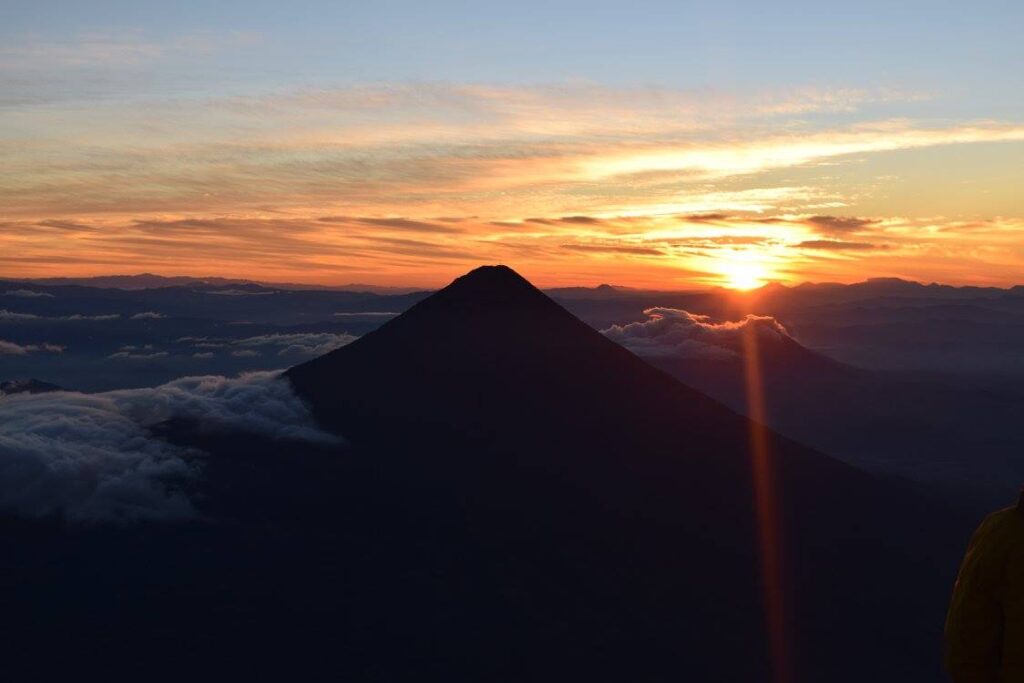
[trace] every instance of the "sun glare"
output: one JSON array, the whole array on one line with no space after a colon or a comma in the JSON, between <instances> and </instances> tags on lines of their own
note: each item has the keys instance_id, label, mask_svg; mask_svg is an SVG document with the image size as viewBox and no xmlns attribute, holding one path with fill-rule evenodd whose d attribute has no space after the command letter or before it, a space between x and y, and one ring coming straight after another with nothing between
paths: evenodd
<instances>
[{"instance_id":1,"label":"sun glare","mask_svg":"<svg viewBox=\"0 0 1024 683\"><path fill-rule=\"evenodd\" d=\"M727 261L721 264L719 268L723 285L729 288L739 290L750 290L767 284L768 274L764 264L754 260L739 259Z\"/></svg>"}]
</instances>

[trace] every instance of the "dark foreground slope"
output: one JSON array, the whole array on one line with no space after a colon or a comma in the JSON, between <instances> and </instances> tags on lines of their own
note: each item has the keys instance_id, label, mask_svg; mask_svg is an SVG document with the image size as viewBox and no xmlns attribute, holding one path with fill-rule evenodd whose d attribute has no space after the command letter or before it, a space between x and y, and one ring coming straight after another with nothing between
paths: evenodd
<instances>
[{"instance_id":1,"label":"dark foreground slope","mask_svg":"<svg viewBox=\"0 0 1024 683\"><path fill-rule=\"evenodd\" d=\"M347 437L348 447L329 449L198 430L187 424L163 425L165 438L204 449L202 486L192 494L205 516L188 524L123 527L87 527L6 519L0 526L0 648L13 680L47 679L54 673L115 679L331 679L357 681L770 681L771 668L763 615L764 578L758 554L748 421L650 366L579 322L507 268L477 270L362 339L287 374L321 421ZM941 619L967 526L937 502L769 434L770 463L780 505L784 629L793 681L938 681Z\"/></svg>"}]
</instances>

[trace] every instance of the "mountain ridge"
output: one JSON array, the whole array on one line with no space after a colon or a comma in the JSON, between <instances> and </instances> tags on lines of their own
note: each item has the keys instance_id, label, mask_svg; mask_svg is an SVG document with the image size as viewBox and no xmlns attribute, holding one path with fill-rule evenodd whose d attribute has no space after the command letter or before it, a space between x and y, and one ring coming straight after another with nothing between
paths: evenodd
<instances>
[{"instance_id":1,"label":"mountain ridge","mask_svg":"<svg viewBox=\"0 0 1024 683\"><path fill-rule=\"evenodd\" d=\"M184 286L201 286L222 287L246 285L253 285L271 289L325 291L367 292L381 294L405 294L424 291L424 287L405 287L352 283L336 285L328 285L282 282L272 282L240 278L228 278L216 276L167 276L150 273L78 277L0 278L4 282L46 286L79 286L106 289L137 290Z\"/></svg>"}]
</instances>

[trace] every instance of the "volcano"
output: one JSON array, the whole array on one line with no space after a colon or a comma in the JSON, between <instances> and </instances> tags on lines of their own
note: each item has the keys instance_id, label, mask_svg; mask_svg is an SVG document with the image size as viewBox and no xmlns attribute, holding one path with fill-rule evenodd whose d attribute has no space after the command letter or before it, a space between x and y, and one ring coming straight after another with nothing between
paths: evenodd
<instances>
[{"instance_id":1,"label":"volcano","mask_svg":"<svg viewBox=\"0 0 1024 683\"><path fill-rule=\"evenodd\" d=\"M473 615L473 631L484 651L501 641L523 653L518 679L561 664L589 675L614 675L639 680L770 680L772 676L800 680L931 680L938 675L938 631L957 550L942 539L960 522L942 506L907 486L868 475L762 428L650 365L586 326L506 266L477 268L358 341L293 369L286 374L321 423L345 436L387 479L402 478L407 502L428 517L445 508L458 527L439 528L430 543L456 565L461 557L477 568L466 579L484 591L489 608ZM764 553L758 551L766 514L773 518L783 615L767 628L786 629L784 651L773 656L763 614L769 602ZM755 457L764 457L777 510L759 509L755 502ZM755 432L767 446L760 455L751 449ZM873 652L870 658L851 657L849 652ZM429 589L444 591L444 578Z\"/></svg>"},{"instance_id":2,"label":"volcano","mask_svg":"<svg viewBox=\"0 0 1024 683\"><path fill-rule=\"evenodd\" d=\"M479 454L461 465L509 482L521 475L572 486L612 506L677 518L680 500L737 525L731 531L742 532L751 516L750 423L722 405L661 372L582 323L508 267L492 266L475 270L354 343L290 370L287 375L299 394L308 400L318 420L359 446L396 446L420 453L419 460L441 471L456 465L453 454L467 448ZM768 435L781 486L796 485L802 480L846 488L869 480L847 466L774 435ZM808 489L800 497L819 497Z\"/></svg>"}]
</instances>

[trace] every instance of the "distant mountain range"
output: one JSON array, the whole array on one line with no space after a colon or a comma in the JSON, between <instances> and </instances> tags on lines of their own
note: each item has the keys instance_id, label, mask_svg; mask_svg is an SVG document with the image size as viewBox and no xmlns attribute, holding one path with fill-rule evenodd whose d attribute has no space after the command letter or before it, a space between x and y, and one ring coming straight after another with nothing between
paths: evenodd
<instances>
[{"instance_id":1,"label":"distant mountain range","mask_svg":"<svg viewBox=\"0 0 1024 683\"><path fill-rule=\"evenodd\" d=\"M381 291L395 293L414 291L423 291L423 287L397 287L354 283L335 285L271 282L239 278L227 278L216 276L166 276L150 273L138 273L80 277L2 278L45 285L75 285L129 289L137 289L198 284L206 284L220 286L244 284L256 284L271 287L291 289L330 289L356 291ZM858 283L806 282L792 285L774 281L750 292L767 293L785 291L830 291L851 287L861 292L868 290L885 293L902 292L915 292L925 295L945 295L955 291L971 297L986 293L998 294L1002 292L1024 290L1024 285L1002 288L991 286L960 286L937 283L925 283L893 277L875 277ZM593 287L581 286L550 288L545 291L561 294L607 294L619 291L659 291L659 288L639 288L612 284L602 284Z\"/></svg>"},{"instance_id":2,"label":"distant mountain range","mask_svg":"<svg viewBox=\"0 0 1024 683\"><path fill-rule=\"evenodd\" d=\"M217 287L224 287L240 285L256 285L273 289L371 292L383 294L403 294L422 290L423 288L383 286L355 283L332 286L294 283L279 283L218 277L164 276L147 273L129 275L118 275L83 277L61 277L26 279L19 279L20 282L42 285L69 285L130 290L150 289L166 287L207 285Z\"/></svg>"},{"instance_id":3,"label":"distant mountain range","mask_svg":"<svg viewBox=\"0 0 1024 683\"><path fill-rule=\"evenodd\" d=\"M965 298L988 297L998 297L1008 293L1020 295L1024 295L1024 285L1017 285L1007 288L976 286L956 286L937 283L924 283L896 278L871 278L863 282L846 284L836 283L805 283L789 286L778 283L772 283L753 291L753 295L777 295L781 293L787 293L803 295L817 295L826 294L833 297L838 292L843 292L851 298L862 298L876 296L913 296L927 298L961 297Z\"/></svg>"}]
</instances>

